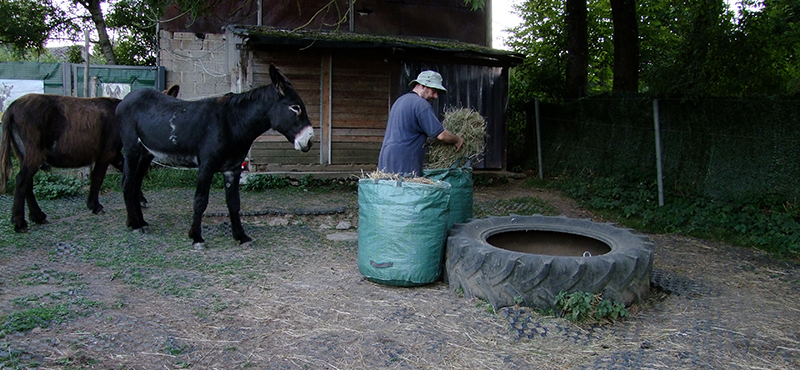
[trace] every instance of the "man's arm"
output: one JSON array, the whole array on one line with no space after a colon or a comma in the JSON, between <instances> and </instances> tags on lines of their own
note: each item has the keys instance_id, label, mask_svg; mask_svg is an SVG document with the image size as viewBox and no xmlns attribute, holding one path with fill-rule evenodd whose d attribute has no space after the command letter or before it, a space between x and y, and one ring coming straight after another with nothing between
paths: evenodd
<instances>
[{"instance_id":1,"label":"man's arm","mask_svg":"<svg viewBox=\"0 0 800 370\"><path fill-rule=\"evenodd\" d=\"M460 150L464 143L464 140L458 135L453 133L446 129L436 137L437 139L445 143L455 145L456 151Z\"/></svg>"}]
</instances>

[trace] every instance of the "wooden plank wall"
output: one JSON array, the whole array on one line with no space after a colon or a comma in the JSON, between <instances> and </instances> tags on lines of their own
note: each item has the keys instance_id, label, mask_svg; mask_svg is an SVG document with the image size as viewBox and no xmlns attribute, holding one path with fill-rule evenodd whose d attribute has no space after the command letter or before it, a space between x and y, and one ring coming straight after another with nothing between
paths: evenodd
<instances>
[{"instance_id":1,"label":"wooden plank wall","mask_svg":"<svg viewBox=\"0 0 800 370\"><path fill-rule=\"evenodd\" d=\"M390 108L390 99L391 67L383 58L374 55L349 52L333 55L332 72L331 146L330 165L366 165L370 168L376 168Z\"/></svg>"},{"instance_id":2,"label":"wooden plank wall","mask_svg":"<svg viewBox=\"0 0 800 370\"><path fill-rule=\"evenodd\" d=\"M316 134L314 145L310 151L305 153L295 150L293 145L281 134L274 130L270 130L260 136L251 147L250 158L251 171L258 172L268 170L271 166L279 164L292 164L311 165L320 163L320 155L319 134L321 118L320 83L321 60L320 53L316 51L286 53L278 52L260 52L253 52L252 63L248 66L247 77L248 82L254 87L271 83L269 72L269 64L273 64L280 69L289 80L304 102L308 115Z\"/></svg>"},{"instance_id":3,"label":"wooden plank wall","mask_svg":"<svg viewBox=\"0 0 800 370\"><path fill-rule=\"evenodd\" d=\"M298 152L280 133L269 131L258 138L251 149L251 172L288 172L296 171L319 172L331 171L346 172L371 171L376 168L390 106L391 65L382 58L366 53L318 51L302 52L253 52L252 64L248 69L248 79L255 86L270 83L268 72L269 63L275 64L287 76L303 99L316 135L314 146L309 153Z\"/></svg>"},{"instance_id":4,"label":"wooden plank wall","mask_svg":"<svg viewBox=\"0 0 800 370\"><path fill-rule=\"evenodd\" d=\"M434 107L441 115L447 106L471 107L481 113L487 120L486 152L472 166L477 169L504 169L506 140L505 111L508 72L499 67L433 62L387 60L373 53L353 51L309 50L305 51L264 51L252 52L253 57L247 68L247 80L253 87L270 83L268 67L271 62L279 67L290 80L303 99L316 135L313 149L306 153L299 152L279 133L271 131L259 137L251 149L251 171L260 172L357 173L361 171L370 172L376 168L386 124L393 99L409 90L407 85L421 70L432 69L440 72L449 91L434 102Z\"/></svg>"}]
</instances>

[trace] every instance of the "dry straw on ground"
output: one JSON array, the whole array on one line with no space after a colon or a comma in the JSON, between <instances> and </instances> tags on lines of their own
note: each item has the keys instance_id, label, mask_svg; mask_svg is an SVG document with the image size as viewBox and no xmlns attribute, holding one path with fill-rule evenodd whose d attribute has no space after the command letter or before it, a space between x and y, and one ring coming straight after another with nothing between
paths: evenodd
<instances>
[{"instance_id":1,"label":"dry straw on ground","mask_svg":"<svg viewBox=\"0 0 800 370\"><path fill-rule=\"evenodd\" d=\"M486 120L476 111L470 108L455 108L451 107L446 110L444 114L444 119L442 123L444 128L460 136L464 139L464 144L460 150L456 151L454 145L446 145L436 141L431 144L427 156L427 161L426 168L444 168L449 167L458 161L467 158L474 161L485 150L486 124Z\"/></svg>"}]
</instances>

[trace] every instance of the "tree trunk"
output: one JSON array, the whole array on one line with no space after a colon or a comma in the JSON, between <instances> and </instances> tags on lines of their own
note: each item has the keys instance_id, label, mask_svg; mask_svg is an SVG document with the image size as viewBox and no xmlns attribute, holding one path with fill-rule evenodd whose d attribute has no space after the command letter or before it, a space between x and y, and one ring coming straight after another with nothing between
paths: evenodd
<instances>
[{"instance_id":1,"label":"tree trunk","mask_svg":"<svg viewBox=\"0 0 800 370\"><path fill-rule=\"evenodd\" d=\"M77 0L89 11L92 20L95 25L99 39L99 45L108 65L115 65L117 64L115 59L112 46L108 36L100 4L101 0Z\"/></svg>"},{"instance_id":2,"label":"tree trunk","mask_svg":"<svg viewBox=\"0 0 800 370\"><path fill-rule=\"evenodd\" d=\"M564 99L569 100L573 100L585 96L587 88L588 58L588 49L587 0L566 0L567 55L566 66L566 86Z\"/></svg>"},{"instance_id":3,"label":"tree trunk","mask_svg":"<svg viewBox=\"0 0 800 370\"><path fill-rule=\"evenodd\" d=\"M613 27L614 53L613 80L613 85L612 90L615 92L638 92L639 51L638 34L638 21L636 13L636 0L610 0L610 4L612 9Z\"/></svg>"}]
</instances>

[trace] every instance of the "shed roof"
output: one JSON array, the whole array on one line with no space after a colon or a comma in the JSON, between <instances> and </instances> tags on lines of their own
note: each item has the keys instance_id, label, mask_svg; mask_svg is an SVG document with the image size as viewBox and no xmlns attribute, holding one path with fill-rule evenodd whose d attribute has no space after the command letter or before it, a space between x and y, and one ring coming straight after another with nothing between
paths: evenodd
<instances>
[{"instance_id":1,"label":"shed roof","mask_svg":"<svg viewBox=\"0 0 800 370\"><path fill-rule=\"evenodd\" d=\"M508 51L490 48L483 46L451 40L400 36L384 36L345 32L334 32L307 30L287 30L263 26L229 25L226 30L242 38L242 43L236 46L241 49L254 50L267 46L280 46L304 48L351 49L374 49L386 51L392 54L430 54L447 56L460 59L479 61L483 64L503 66L514 66L522 63L524 56L520 54Z\"/></svg>"}]
</instances>

